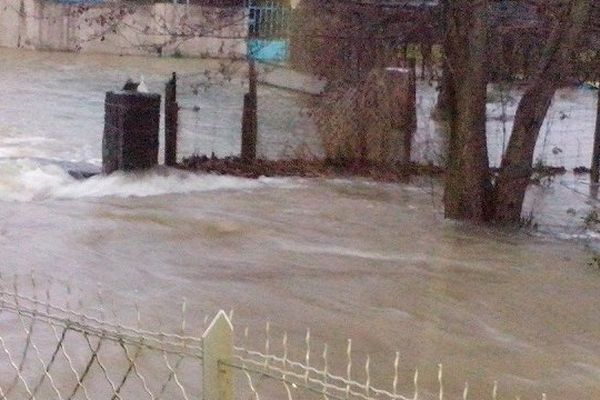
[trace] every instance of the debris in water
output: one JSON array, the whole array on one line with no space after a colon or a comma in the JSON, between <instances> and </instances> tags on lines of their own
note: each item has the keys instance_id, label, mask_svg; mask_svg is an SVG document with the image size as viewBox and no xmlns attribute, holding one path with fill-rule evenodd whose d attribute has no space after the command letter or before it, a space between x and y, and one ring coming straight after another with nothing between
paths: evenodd
<instances>
[{"instance_id":1,"label":"debris in water","mask_svg":"<svg viewBox=\"0 0 600 400\"><path fill-rule=\"evenodd\" d=\"M581 166L573 168L573 172L576 174L588 174L592 171L590 169L584 166Z\"/></svg>"}]
</instances>

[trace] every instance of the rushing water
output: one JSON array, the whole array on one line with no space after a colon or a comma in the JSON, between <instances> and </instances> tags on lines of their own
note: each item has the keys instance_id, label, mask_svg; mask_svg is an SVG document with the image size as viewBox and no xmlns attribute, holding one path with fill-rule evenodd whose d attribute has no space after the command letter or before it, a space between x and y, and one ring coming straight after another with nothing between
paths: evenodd
<instances>
[{"instance_id":1,"label":"rushing water","mask_svg":"<svg viewBox=\"0 0 600 400\"><path fill-rule=\"evenodd\" d=\"M353 338L358 360L368 351L373 357L373 367L391 369L394 351L401 351L401 384L409 389L413 368L420 367L423 387L435 389L437 363L445 364L447 393L457 395L463 382L469 380L472 394L490 393L493 380L499 380L501 399L520 394L529 399L546 391L551 399L592 399L600 397L600 271L587 265L591 255L584 245L598 239L580 226L581 218L594 205L585 182L569 176L548 189L532 189L527 203L537 212L543 234L504 232L443 221L438 184L424 181L408 185L380 184L356 180L246 179L191 174L162 169L135 176L117 174L78 181L65 172L65 166L93 167L99 164L104 92L119 86L129 76L144 74L151 89L158 90L173 69L187 75L216 65L195 60L163 60L23 52L0 50L0 219L0 254L3 272L26 273L33 270L72 281L86 291L101 283L118 303L135 303L168 321L184 296L193 310L235 309L236 321L256 332L267 319L290 332L291 339L301 343L304 328L311 327L316 341L332 343L332 349L341 351L348 336ZM239 121L232 110L229 121L210 102L222 100L228 110L236 109L242 89L210 88L201 107L205 132L196 144L227 153L235 151ZM555 236L580 236L582 241L558 241ZM277 132L287 121L274 121L271 126ZM582 102L589 106L593 97L584 95Z\"/></svg>"}]
</instances>

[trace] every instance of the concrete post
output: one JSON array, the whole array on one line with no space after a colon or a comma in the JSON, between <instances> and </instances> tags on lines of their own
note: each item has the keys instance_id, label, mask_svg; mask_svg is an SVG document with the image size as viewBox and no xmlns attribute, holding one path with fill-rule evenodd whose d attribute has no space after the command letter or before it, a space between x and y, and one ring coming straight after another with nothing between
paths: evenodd
<instances>
[{"instance_id":1,"label":"concrete post","mask_svg":"<svg viewBox=\"0 0 600 400\"><path fill-rule=\"evenodd\" d=\"M234 386L233 373L232 369L224 366L221 361L227 361L232 359L233 355L233 327L230 320L222 309L213 320L203 335L203 400L234 400Z\"/></svg>"}]
</instances>

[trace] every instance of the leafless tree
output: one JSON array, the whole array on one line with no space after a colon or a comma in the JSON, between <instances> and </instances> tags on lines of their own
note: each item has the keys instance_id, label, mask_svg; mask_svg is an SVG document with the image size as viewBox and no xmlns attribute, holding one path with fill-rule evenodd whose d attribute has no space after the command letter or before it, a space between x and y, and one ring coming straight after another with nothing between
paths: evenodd
<instances>
[{"instance_id":1,"label":"leafless tree","mask_svg":"<svg viewBox=\"0 0 600 400\"><path fill-rule=\"evenodd\" d=\"M484 49L488 26L484 24L488 4L484 1L444 0L446 32L445 52L447 79L443 82L449 86L447 93L451 131L450 136L449 162L445 196L446 215L451 218L469 220L477 222L492 221L499 223L516 223L520 221L524 197L532 175L533 155L541 127L556 90L575 74L574 67L591 13L593 0L558 0L546 3L543 12L551 14L552 26L551 33L544 45L538 60L536 72L529 78L525 91L519 103L508 148L503 158L498 176L494 178L489 175L485 130L485 95L488 77L485 70L486 56Z\"/></svg>"},{"instance_id":2,"label":"leafless tree","mask_svg":"<svg viewBox=\"0 0 600 400\"><path fill-rule=\"evenodd\" d=\"M520 220L525 193L531 177L534 151L541 127L556 90L572 75L573 60L580 46L584 29L588 23L593 0L569 0L556 5L557 15L551 34L545 46L539 62L537 73L532 77L519 103L507 151L502 161L499 175L496 182L494 220L501 223L514 223Z\"/></svg>"}]
</instances>

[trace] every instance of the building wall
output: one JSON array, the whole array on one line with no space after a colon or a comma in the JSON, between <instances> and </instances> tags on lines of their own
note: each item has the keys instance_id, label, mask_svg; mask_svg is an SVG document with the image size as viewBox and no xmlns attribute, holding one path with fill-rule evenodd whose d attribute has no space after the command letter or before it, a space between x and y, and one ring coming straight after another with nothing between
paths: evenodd
<instances>
[{"instance_id":1,"label":"building wall","mask_svg":"<svg viewBox=\"0 0 600 400\"><path fill-rule=\"evenodd\" d=\"M128 55L152 55L223 58L240 58L246 55L247 22L244 8L222 8L193 5L165 3L136 5L132 3L114 2L91 6L61 4L46 0L0 0L0 43L2 47Z\"/></svg>"}]
</instances>

